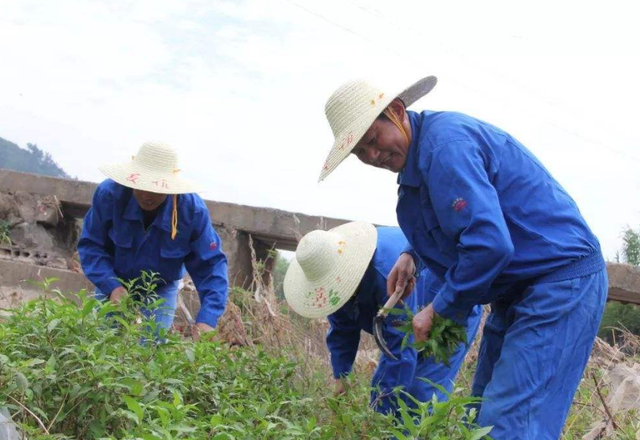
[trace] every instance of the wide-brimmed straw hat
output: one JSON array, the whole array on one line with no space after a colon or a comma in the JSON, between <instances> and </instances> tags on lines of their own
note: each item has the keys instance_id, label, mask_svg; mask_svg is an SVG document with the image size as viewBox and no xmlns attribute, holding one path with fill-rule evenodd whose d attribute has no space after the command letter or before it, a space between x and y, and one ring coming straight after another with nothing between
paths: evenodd
<instances>
[{"instance_id":1,"label":"wide-brimmed straw hat","mask_svg":"<svg viewBox=\"0 0 640 440\"><path fill-rule=\"evenodd\" d=\"M101 172L116 182L130 188L151 192L165 194L183 194L196 192L200 189L194 184L181 176L181 172L178 166L177 153L171 146L160 142L146 142L140 148L137 154L129 161L125 163L98 166Z\"/></svg>"},{"instance_id":2,"label":"wide-brimmed straw hat","mask_svg":"<svg viewBox=\"0 0 640 440\"><path fill-rule=\"evenodd\" d=\"M400 98L407 108L434 88L438 79L434 76L429 76L419 80L409 87L399 91L380 88L364 80L351 81L344 84L335 91L328 100L325 106L325 113L334 135L335 141L322 169L319 180L324 180L350 153L376 119L395 98Z\"/></svg>"},{"instance_id":3,"label":"wide-brimmed straw hat","mask_svg":"<svg viewBox=\"0 0 640 440\"><path fill-rule=\"evenodd\" d=\"M326 317L341 308L354 294L374 254L377 244L377 230L372 224L365 222L351 222L328 231L319 230L313 231L304 236L298 245L295 256L291 262L284 280L284 291L286 300L293 310L304 317L311 318Z\"/></svg>"}]
</instances>

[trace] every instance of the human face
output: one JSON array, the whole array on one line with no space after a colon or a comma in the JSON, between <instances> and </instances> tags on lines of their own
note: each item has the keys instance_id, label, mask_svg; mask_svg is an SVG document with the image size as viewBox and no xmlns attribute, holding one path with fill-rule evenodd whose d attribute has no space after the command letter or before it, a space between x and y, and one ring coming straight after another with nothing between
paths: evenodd
<instances>
[{"instance_id":1,"label":"human face","mask_svg":"<svg viewBox=\"0 0 640 440\"><path fill-rule=\"evenodd\" d=\"M379 168L386 169L395 173L399 172L403 169L406 162L409 145L406 138L395 124L385 116L381 115L374 122L362 138L356 145L352 151L363 163ZM406 114L403 110L398 109L395 114L401 113L400 121L402 121L406 131L410 131L410 127L406 118Z\"/></svg>"},{"instance_id":2,"label":"human face","mask_svg":"<svg viewBox=\"0 0 640 440\"><path fill-rule=\"evenodd\" d=\"M144 211L153 211L159 207L166 199L168 195L134 189L133 193L134 197Z\"/></svg>"}]
</instances>

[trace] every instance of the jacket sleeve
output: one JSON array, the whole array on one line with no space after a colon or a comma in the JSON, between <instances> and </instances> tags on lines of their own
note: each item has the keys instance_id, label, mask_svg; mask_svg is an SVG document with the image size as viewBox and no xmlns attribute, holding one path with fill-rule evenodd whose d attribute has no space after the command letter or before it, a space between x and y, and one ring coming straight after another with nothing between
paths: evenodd
<instances>
[{"instance_id":1,"label":"jacket sleeve","mask_svg":"<svg viewBox=\"0 0 640 440\"><path fill-rule=\"evenodd\" d=\"M108 295L117 287L121 287L121 283L117 279L114 269L113 255L107 250L115 248L107 232L112 224L112 217L115 203L112 194L99 186L94 193L92 204L84 219L82 232L78 245L78 251L83 271L87 277L103 294Z\"/></svg>"},{"instance_id":2,"label":"jacket sleeve","mask_svg":"<svg viewBox=\"0 0 640 440\"><path fill-rule=\"evenodd\" d=\"M407 243L402 252L402 253L406 253L410 255L412 258L416 267L416 274L418 274L423 271L426 267L422 260L409 243Z\"/></svg>"},{"instance_id":3,"label":"jacket sleeve","mask_svg":"<svg viewBox=\"0 0 640 440\"><path fill-rule=\"evenodd\" d=\"M326 339L327 346L331 356L331 362L334 378L337 379L346 376L351 372L356 356L360 339L360 328L357 322L351 319L339 310L328 316L330 327Z\"/></svg>"},{"instance_id":4,"label":"jacket sleeve","mask_svg":"<svg viewBox=\"0 0 640 440\"><path fill-rule=\"evenodd\" d=\"M191 250L185 261L185 267L193 280L200 297L201 307L195 322L205 323L213 327L217 325L218 320L225 310L228 293L227 259L222 250L221 241L210 222L207 208L199 208L196 214L194 232L191 243Z\"/></svg>"},{"instance_id":5,"label":"jacket sleeve","mask_svg":"<svg viewBox=\"0 0 640 440\"><path fill-rule=\"evenodd\" d=\"M428 176L429 193L442 233L449 239L454 240L457 244L458 259L447 271L443 285L433 302L434 310L442 316L463 324L474 306L479 303L487 293L493 281L511 261L515 249L506 224L497 193L489 178L490 159L472 139L450 142L438 147L434 150L429 172L422 176Z\"/></svg>"}]
</instances>

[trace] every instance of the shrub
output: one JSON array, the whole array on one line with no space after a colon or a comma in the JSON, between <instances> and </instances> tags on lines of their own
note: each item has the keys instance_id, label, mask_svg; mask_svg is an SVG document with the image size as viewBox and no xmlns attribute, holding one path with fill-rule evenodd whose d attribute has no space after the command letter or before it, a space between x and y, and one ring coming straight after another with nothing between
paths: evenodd
<instances>
[{"instance_id":1,"label":"shrub","mask_svg":"<svg viewBox=\"0 0 640 440\"><path fill-rule=\"evenodd\" d=\"M377 414L367 408L366 398L368 389L363 386L347 397L334 399L325 394L315 394L317 387L304 388L296 379L297 363L253 347L232 348L211 340L187 341L174 334L161 335L162 344L154 343L155 325L143 320L129 297L118 306L100 303L80 292L78 303L64 298L39 299L26 304L0 324L0 407L7 407L17 422L32 440L72 438L83 439L210 439L221 440L244 439L381 439L404 433L414 438L481 439L485 432L465 427L463 421L465 400L454 399L450 402L429 402L401 410L402 418L396 423L392 417ZM453 433L444 437L432 437L428 432Z\"/></svg>"},{"instance_id":2,"label":"shrub","mask_svg":"<svg viewBox=\"0 0 640 440\"><path fill-rule=\"evenodd\" d=\"M635 335L640 335L640 307L630 304L623 304L614 301L607 303L601 323L600 331L598 336L611 344L617 341L621 342L624 337L624 329Z\"/></svg>"}]
</instances>

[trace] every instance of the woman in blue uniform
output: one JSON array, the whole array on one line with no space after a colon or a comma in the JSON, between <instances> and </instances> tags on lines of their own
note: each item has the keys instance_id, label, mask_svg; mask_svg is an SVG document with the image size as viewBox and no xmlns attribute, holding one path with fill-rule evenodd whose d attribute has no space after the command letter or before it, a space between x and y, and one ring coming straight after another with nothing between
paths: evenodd
<instances>
[{"instance_id":1,"label":"woman in blue uniform","mask_svg":"<svg viewBox=\"0 0 640 440\"><path fill-rule=\"evenodd\" d=\"M172 325L178 298L179 285L186 267L200 295L201 307L196 320L196 335L212 330L225 309L228 286L226 257L222 251L220 239L211 224L207 208L203 200L195 193L195 186L180 176L176 153L170 146L159 143L145 143L131 161L122 164L102 166L101 170L108 178L96 188L92 206L86 215L78 249L84 273L95 286L97 298L117 303L128 293L120 280L133 280L141 276L142 271L157 273L161 281L155 294L165 302L156 310L141 310L146 316L153 315L159 327L169 329Z\"/></svg>"}]
</instances>

